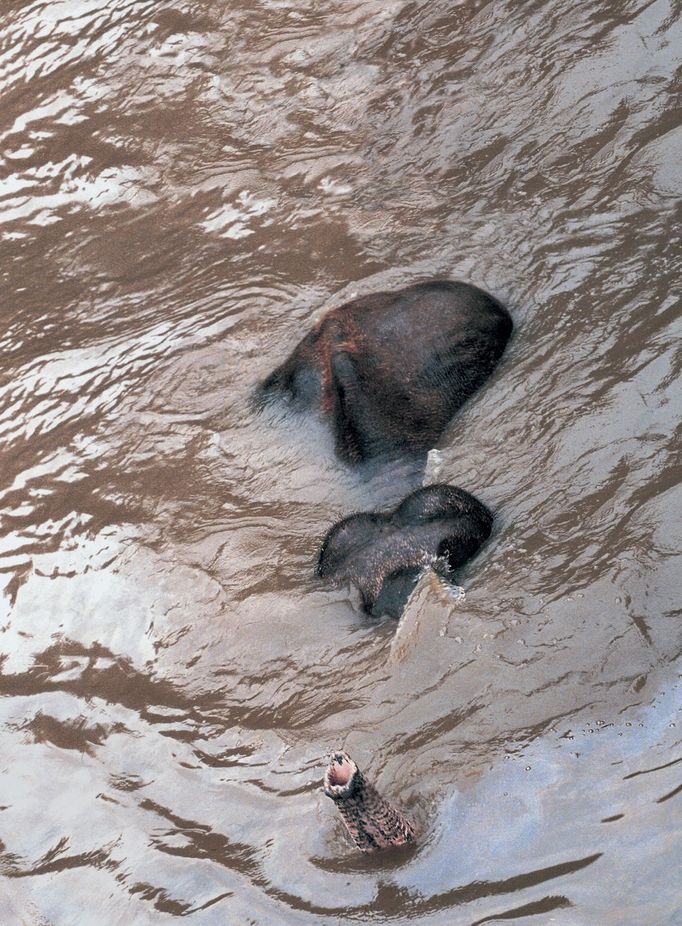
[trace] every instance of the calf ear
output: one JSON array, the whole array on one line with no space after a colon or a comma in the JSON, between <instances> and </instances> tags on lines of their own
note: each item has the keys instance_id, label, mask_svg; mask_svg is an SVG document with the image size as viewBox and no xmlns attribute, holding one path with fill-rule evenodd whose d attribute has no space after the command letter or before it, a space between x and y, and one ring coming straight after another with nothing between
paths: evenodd
<instances>
[{"instance_id":1,"label":"calf ear","mask_svg":"<svg viewBox=\"0 0 682 926\"><path fill-rule=\"evenodd\" d=\"M480 535L468 525L461 524L450 529L450 533L441 540L437 548L437 556L445 559L452 570L457 569L469 560L479 549L483 541Z\"/></svg>"},{"instance_id":2,"label":"calf ear","mask_svg":"<svg viewBox=\"0 0 682 926\"><path fill-rule=\"evenodd\" d=\"M409 598L417 582L420 573L420 569L408 569L395 572L386 577L381 588L380 592L372 606L372 612L373 616L387 615L396 620L400 619Z\"/></svg>"},{"instance_id":3,"label":"calf ear","mask_svg":"<svg viewBox=\"0 0 682 926\"><path fill-rule=\"evenodd\" d=\"M354 558L362 556L367 546L374 542L381 531L386 519L384 515L377 513L356 513L338 522L328 531L321 545L316 572L322 578L336 577L352 572Z\"/></svg>"},{"instance_id":4,"label":"calf ear","mask_svg":"<svg viewBox=\"0 0 682 926\"><path fill-rule=\"evenodd\" d=\"M358 586L361 596L363 610L371 616L374 612L375 605L381 593L384 577L383 573L373 575L367 574L358 578Z\"/></svg>"}]
</instances>

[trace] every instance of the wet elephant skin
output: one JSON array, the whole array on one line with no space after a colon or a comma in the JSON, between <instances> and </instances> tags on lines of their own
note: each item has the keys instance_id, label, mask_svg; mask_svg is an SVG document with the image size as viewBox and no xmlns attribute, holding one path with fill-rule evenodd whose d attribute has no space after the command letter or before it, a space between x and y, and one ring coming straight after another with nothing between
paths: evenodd
<instances>
[{"instance_id":1,"label":"wet elephant skin","mask_svg":"<svg viewBox=\"0 0 682 926\"><path fill-rule=\"evenodd\" d=\"M326 581L335 584L351 580L360 590L364 609L370 614L379 615L385 611L399 618L400 610L420 571L434 565L445 578L452 578L454 572L476 554L490 534L493 520L491 513L478 499L462 489L443 484L435 484L415 491L405 498L395 510L387 512L356 513L335 524L324 538L317 562L317 574Z\"/></svg>"},{"instance_id":2,"label":"wet elephant skin","mask_svg":"<svg viewBox=\"0 0 682 926\"><path fill-rule=\"evenodd\" d=\"M480 289L462 282L434 281L410 286L398 291L373 293L328 311L285 361L261 385L263 395L282 391L301 407L321 408L333 431L337 453L346 462L357 463L376 456L423 452L435 444L457 409L484 383L500 359L512 329L511 317L501 304Z\"/></svg>"}]
</instances>

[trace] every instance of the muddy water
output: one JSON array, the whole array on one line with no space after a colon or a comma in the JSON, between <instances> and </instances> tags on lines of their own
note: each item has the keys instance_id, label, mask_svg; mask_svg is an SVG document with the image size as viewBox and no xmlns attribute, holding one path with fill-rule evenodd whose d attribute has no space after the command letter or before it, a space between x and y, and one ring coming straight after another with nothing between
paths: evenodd
<instances>
[{"instance_id":1,"label":"muddy water","mask_svg":"<svg viewBox=\"0 0 682 926\"><path fill-rule=\"evenodd\" d=\"M479 923L500 921L577 926L664 926L682 921L679 883L682 760L679 615L678 366L680 281L682 4L677 0L602 3L343 0L200 3L106 0L5 3L1 7L0 62L2 157L0 343L0 922L45 926L152 926L184 915L197 924ZM485 389L461 411L442 440L443 478L474 492L497 512L493 538L459 578L465 595L452 599L425 575L399 626L364 618L352 589L324 590L311 577L317 545L333 520L353 510L392 504L423 478L405 466L359 474L340 465L320 423L252 406L252 386L282 359L322 309L350 296L436 276L463 278L487 288L511 307L517 330L504 361ZM367 859L354 853L320 787L326 755L343 747L421 827L421 845L404 855Z\"/></svg>"}]
</instances>

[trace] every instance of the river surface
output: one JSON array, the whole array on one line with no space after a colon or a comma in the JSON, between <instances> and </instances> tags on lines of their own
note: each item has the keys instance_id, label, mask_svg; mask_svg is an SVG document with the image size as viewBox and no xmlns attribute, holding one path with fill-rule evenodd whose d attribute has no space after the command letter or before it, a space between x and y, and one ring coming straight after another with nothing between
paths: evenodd
<instances>
[{"instance_id":1,"label":"river surface","mask_svg":"<svg viewBox=\"0 0 682 926\"><path fill-rule=\"evenodd\" d=\"M0 508L0 923L4 926L159 926L182 916L197 926L380 923L671 926L682 923L682 719L680 589L679 391L682 183L682 3L678 0L496 0L269 0L159 3L148 0L4 0L0 5ZM399 624L364 617L352 588L324 589L312 575L318 544L333 521L353 511L388 507L421 482L423 473L396 463L370 475L341 465L321 422L252 403L254 385L279 363L323 310L352 296L435 277L461 278L486 288L511 308L516 330L498 371L453 420L440 443L443 479L473 492L496 512L493 537L457 578L465 594L453 598L428 574L421 579ZM328 753L342 747L419 826L420 844L410 852L366 857L354 850L320 785Z\"/></svg>"}]
</instances>

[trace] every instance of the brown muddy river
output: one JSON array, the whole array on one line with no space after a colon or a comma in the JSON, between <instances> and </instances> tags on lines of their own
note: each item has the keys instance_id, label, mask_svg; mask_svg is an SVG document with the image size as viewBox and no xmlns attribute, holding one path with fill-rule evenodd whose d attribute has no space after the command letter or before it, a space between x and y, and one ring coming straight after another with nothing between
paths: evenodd
<instances>
[{"instance_id":1,"label":"brown muddy river","mask_svg":"<svg viewBox=\"0 0 682 926\"><path fill-rule=\"evenodd\" d=\"M0 7L1 167L0 436L0 923L4 926L154 926L185 917L196 926L375 923L669 926L682 923L682 688L680 681L679 327L682 193L682 1L352 0L158 3L151 0L4 1ZM454 419L440 442L443 480L470 490L496 513L492 539L457 578L465 594L450 598L425 574L400 621L369 619L351 588L326 589L312 575L319 542L334 521L352 511L391 507L424 477L397 463L369 475L341 464L320 421L252 403L253 386L284 359L321 311L350 297L435 277L463 278L495 294L514 315L515 334L495 375ZM320 783L328 754L345 748L381 789L416 821L422 837L415 849L369 857L355 851Z\"/></svg>"}]
</instances>

